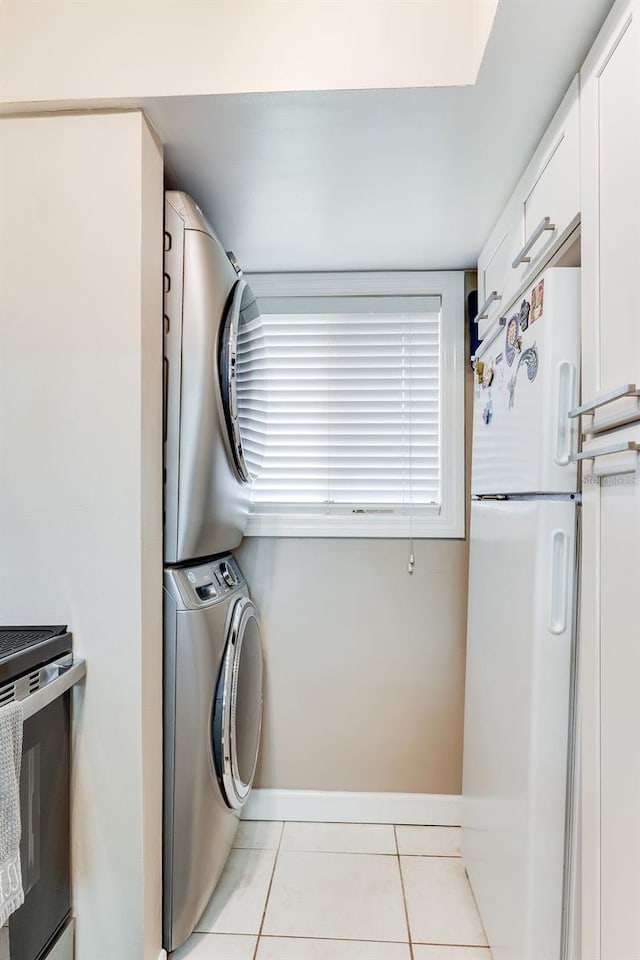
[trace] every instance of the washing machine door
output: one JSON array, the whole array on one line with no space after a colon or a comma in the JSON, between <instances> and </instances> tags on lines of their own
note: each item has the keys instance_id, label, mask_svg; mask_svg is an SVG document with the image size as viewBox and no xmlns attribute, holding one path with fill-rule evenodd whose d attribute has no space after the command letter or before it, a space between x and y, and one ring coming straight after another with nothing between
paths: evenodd
<instances>
[{"instance_id":1,"label":"washing machine door","mask_svg":"<svg viewBox=\"0 0 640 960\"><path fill-rule=\"evenodd\" d=\"M242 597L236 603L232 612L228 637L216 693L212 725L213 754L216 771L227 804L234 809L240 809L248 798L257 764L260 741L263 695L263 667L261 634L256 608L248 597Z\"/></svg>"},{"instance_id":2,"label":"washing machine door","mask_svg":"<svg viewBox=\"0 0 640 960\"><path fill-rule=\"evenodd\" d=\"M230 454L239 479L244 482L250 482L253 478L245 452L238 409L238 391L237 384L238 362L238 340L241 324L255 318L258 314L255 298L245 279L239 279L233 289L226 312L221 325L218 349L218 369L221 404L227 431L227 442Z\"/></svg>"}]
</instances>

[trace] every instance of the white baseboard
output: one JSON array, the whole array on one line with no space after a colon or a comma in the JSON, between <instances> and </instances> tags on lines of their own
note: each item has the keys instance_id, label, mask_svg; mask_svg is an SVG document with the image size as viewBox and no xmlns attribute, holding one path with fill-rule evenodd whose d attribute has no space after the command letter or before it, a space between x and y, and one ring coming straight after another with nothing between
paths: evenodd
<instances>
[{"instance_id":1,"label":"white baseboard","mask_svg":"<svg viewBox=\"0 0 640 960\"><path fill-rule=\"evenodd\" d=\"M458 826L461 822L461 795L447 795L398 793L375 793L254 789L251 794L242 814L243 819L396 824Z\"/></svg>"}]
</instances>

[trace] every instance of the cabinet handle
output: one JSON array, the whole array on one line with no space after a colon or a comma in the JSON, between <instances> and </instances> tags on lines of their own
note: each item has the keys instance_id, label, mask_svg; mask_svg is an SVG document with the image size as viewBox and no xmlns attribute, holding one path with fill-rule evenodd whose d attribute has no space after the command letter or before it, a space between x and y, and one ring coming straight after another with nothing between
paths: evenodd
<instances>
[{"instance_id":1,"label":"cabinet handle","mask_svg":"<svg viewBox=\"0 0 640 960\"><path fill-rule=\"evenodd\" d=\"M586 415L593 415L596 409L606 405L624 397L640 397L640 391L635 384L624 384L609 393L600 396L574 409L569 412L569 418L577 418Z\"/></svg>"},{"instance_id":2,"label":"cabinet handle","mask_svg":"<svg viewBox=\"0 0 640 960\"><path fill-rule=\"evenodd\" d=\"M575 462L589 460L594 460L598 458L619 453L632 452L640 452L640 444L636 442L623 442L579 453L574 455L570 458L571 462Z\"/></svg>"},{"instance_id":3,"label":"cabinet handle","mask_svg":"<svg viewBox=\"0 0 640 960\"><path fill-rule=\"evenodd\" d=\"M476 316L474 322L477 323L481 320L488 318L488 311L494 302L498 302L502 300L502 296L497 293L497 291L493 291L486 300Z\"/></svg>"},{"instance_id":4,"label":"cabinet handle","mask_svg":"<svg viewBox=\"0 0 640 960\"><path fill-rule=\"evenodd\" d=\"M531 258L528 254L532 248L544 232L556 230L556 225L552 223L550 217L545 217L536 228L527 242L515 259L512 264L512 268L517 269L523 263L531 263Z\"/></svg>"}]
</instances>

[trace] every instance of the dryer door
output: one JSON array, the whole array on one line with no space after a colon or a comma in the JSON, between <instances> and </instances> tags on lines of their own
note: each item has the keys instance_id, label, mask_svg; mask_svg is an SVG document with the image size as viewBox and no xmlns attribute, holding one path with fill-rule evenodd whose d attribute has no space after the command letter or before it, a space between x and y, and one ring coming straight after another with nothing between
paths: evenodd
<instances>
[{"instance_id":1,"label":"dryer door","mask_svg":"<svg viewBox=\"0 0 640 960\"><path fill-rule=\"evenodd\" d=\"M215 767L227 804L235 809L242 807L249 795L257 764L261 731L263 692L263 668L261 635L256 608L248 597L242 597L236 603L233 609L227 642L216 694L212 722L212 736Z\"/></svg>"},{"instance_id":2,"label":"dryer door","mask_svg":"<svg viewBox=\"0 0 640 960\"><path fill-rule=\"evenodd\" d=\"M251 482L252 476L245 454L238 411L237 382L237 358L239 330L246 311L252 308L251 312L257 311L255 299L245 279L239 279L233 289L229 304L220 329L220 338L218 346L218 375L221 401L227 432L227 442L238 477L242 482Z\"/></svg>"}]
</instances>

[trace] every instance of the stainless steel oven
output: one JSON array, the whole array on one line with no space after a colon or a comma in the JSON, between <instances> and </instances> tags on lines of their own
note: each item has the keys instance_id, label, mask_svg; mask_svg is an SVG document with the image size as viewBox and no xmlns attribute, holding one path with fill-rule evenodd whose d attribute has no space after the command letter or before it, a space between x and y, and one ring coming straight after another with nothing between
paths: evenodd
<instances>
[{"instance_id":1,"label":"stainless steel oven","mask_svg":"<svg viewBox=\"0 0 640 960\"><path fill-rule=\"evenodd\" d=\"M65 627L0 628L0 705L16 700L21 702L24 716L23 749L20 782L21 841L20 850L25 902L8 920L8 955L11 960L46 960L68 924L71 912L70 825L71 686L85 674L85 662L73 660L71 638ZM25 642L29 634L32 642Z\"/></svg>"}]
</instances>

